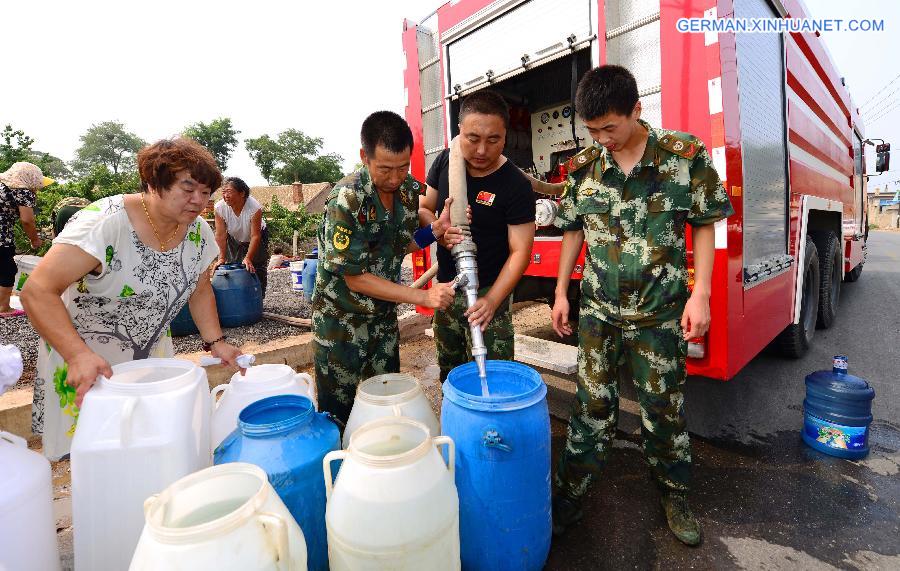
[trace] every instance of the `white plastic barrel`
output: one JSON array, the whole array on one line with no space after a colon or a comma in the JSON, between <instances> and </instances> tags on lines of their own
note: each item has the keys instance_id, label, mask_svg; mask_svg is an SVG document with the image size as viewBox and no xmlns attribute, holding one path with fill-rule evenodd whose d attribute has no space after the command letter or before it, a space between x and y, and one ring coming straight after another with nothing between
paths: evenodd
<instances>
[{"instance_id":1,"label":"white plastic barrel","mask_svg":"<svg viewBox=\"0 0 900 571\"><path fill-rule=\"evenodd\" d=\"M17 272L14 278L13 287L13 292L20 293L24 285L30 275L34 270L42 259L41 257L33 255L18 255L14 257L14 261L17 267Z\"/></svg>"},{"instance_id":2,"label":"white plastic barrel","mask_svg":"<svg viewBox=\"0 0 900 571\"><path fill-rule=\"evenodd\" d=\"M302 276L302 272L304 265L304 260L294 261L289 263L291 275L292 291L303 292Z\"/></svg>"},{"instance_id":3,"label":"white plastic barrel","mask_svg":"<svg viewBox=\"0 0 900 571\"><path fill-rule=\"evenodd\" d=\"M433 437L440 434L440 424L418 380L412 375L401 373L390 373L371 377L358 385L354 403L343 434L342 448L348 448L351 436L359 427L372 420L389 416L403 416L421 421L428 427Z\"/></svg>"},{"instance_id":4,"label":"white plastic barrel","mask_svg":"<svg viewBox=\"0 0 900 571\"><path fill-rule=\"evenodd\" d=\"M248 571L305 571L307 567L306 545L301 529L267 480L266 473L259 467L246 463L229 463L202 470L177 481L157 496L150 497L144 505L146 522L130 566L130 571L185 570Z\"/></svg>"},{"instance_id":5,"label":"white plastic barrel","mask_svg":"<svg viewBox=\"0 0 900 571\"><path fill-rule=\"evenodd\" d=\"M71 464L75 566L77 570L118 571L127 568L144 524L143 503L148 496L158 493L180 478L211 465L210 432L210 400L205 370L185 360L151 358L114 365L111 379L102 379L85 395L71 449Z\"/></svg>"},{"instance_id":6,"label":"white plastic barrel","mask_svg":"<svg viewBox=\"0 0 900 571\"><path fill-rule=\"evenodd\" d=\"M53 515L51 473L50 463L41 455L28 450L26 440L7 432L0 431L0 569L22 571L48 571L60 569L60 560L57 546L55 521Z\"/></svg>"},{"instance_id":7,"label":"white plastic barrel","mask_svg":"<svg viewBox=\"0 0 900 571\"><path fill-rule=\"evenodd\" d=\"M330 571L357 570L437 571L460 569L459 507L454 478L455 451L452 439L442 436L432 437L424 423L408 418L387 417L369 422L353 433L348 450L332 451L323 460L327 500L326 517ZM344 460L332 490L331 461ZM446 466L438 448L447 444L450 463Z\"/></svg>"},{"instance_id":8,"label":"white plastic barrel","mask_svg":"<svg viewBox=\"0 0 900 571\"><path fill-rule=\"evenodd\" d=\"M230 382L214 387L211 392L213 404L212 429L212 446L213 450L232 432L237 428L238 415L245 407L257 401L270 396L291 394L308 397L316 404L314 385L310 375L303 373L297 373L288 365L264 364L246 368L246 374L235 373L231 378Z\"/></svg>"}]
</instances>

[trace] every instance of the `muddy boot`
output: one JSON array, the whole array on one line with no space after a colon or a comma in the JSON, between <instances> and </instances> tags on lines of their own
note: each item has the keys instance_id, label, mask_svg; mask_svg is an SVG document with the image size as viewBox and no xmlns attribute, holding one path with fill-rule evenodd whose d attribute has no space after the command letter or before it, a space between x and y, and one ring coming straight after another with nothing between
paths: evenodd
<instances>
[{"instance_id":1,"label":"muddy boot","mask_svg":"<svg viewBox=\"0 0 900 571\"><path fill-rule=\"evenodd\" d=\"M583 515L582 509L580 501L571 498L562 493L557 493L552 500L552 532L554 536L560 536L564 534L567 528L581 520Z\"/></svg>"},{"instance_id":2,"label":"muddy boot","mask_svg":"<svg viewBox=\"0 0 900 571\"><path fill-rule=\"evenodd\" d=\"M701 538L701 527L692 513L688 504L686 493L682 492L665 492L662 497L661 502L664 509L668 525L673 534L683 543L690 546L696 546L700 544Z\"/></svg>"}]
</instances>

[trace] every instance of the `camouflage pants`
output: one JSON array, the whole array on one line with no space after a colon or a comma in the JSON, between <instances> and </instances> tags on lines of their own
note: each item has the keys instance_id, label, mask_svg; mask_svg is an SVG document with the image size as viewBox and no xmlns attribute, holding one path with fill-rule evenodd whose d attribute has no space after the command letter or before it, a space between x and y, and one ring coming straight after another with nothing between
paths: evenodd
<instances>
[{"instance_id":1,"label":"camouflage pants","mask_svg":"<svg viewBox=\"0 0 900 571\"><path fill-rule=\"evenodd\" d=\"M399 372L399 332L396 312L376 316L346 315L339 318L325 315L315 310L312 317L312 328L314 335L314 363L319 407L321 411L328 411L343 422L347 422L359 382L375 375Z\"/></svg>"},{"instance_id":2,"label":"camouflage pants","mask_svg":"<svg viewBox=\"0 0 900 571\"><path fill-rule=\"evenodd\" d=\"M467 318L463 315L467 308L466 299L462 292L458 292L452 304L442 312L436 311L433 320L434 335L441 381L445 380L451 370L472 360L471 352L470 329ZM487 351L487 358L495 360L514 360L514 332L510 307L512 303L512 295L498 307L498 308L483 335ZM490 288L486 286L479 291L479 296L484 296Z\"/></svg>"},{"instance_id":3,"label":"camouflage pants","mask_svg":"<svg viewBox=\"0 0 900 571\"><path fill-rule=\"evenodd\" d=\"M682 338L678 320L667 321L658 326L625 331L582 312L579 322L578 376L576 400L568 428L566 446L560 459L555 483L561 491L574 498L581 497L606 463L611 449L618 417L619 393L618 380L634 380L640 408L644 456L657 483L664 490L688 491L691 457L683 403L682 389L686 376L685 362L686 343Z\"/></svg>"}]
</instances>

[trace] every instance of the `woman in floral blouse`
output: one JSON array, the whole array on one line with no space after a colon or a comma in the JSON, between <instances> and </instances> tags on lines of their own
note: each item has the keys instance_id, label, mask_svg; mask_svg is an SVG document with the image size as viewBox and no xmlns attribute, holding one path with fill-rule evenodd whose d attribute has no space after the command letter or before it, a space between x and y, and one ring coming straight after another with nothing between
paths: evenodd
<instances>
[{"instance_id":1,"label":"woman in floral blouse","mask_svg":"<svg viewBox=\"0 0 900 571\"><path fill-rule=\"evenodd\" d=\"M152 356L171 357L174 353L168 326L186 302L208 350L228 364L235 366L240 350L224 341L207 270L219 254L212 230L200 216L213 189L221 184L221 175L211 154L191 139L162 140L140 151L137 157L143 192L103 198L76 213L57 237L48 253L30 276L22 292L22 301L36 331L41 334L33 411L33 431L43 435L44 454L54 460L68 453L82 400L99 375L112 376L111 365ZM59 297L75 284L71 296Z\"/></svg>"}]
</instances>

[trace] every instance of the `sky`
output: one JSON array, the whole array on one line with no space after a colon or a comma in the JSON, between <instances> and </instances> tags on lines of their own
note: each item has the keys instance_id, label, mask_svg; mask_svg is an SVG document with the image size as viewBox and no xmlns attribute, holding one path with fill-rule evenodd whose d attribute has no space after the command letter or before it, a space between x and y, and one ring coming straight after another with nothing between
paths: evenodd
<instances>
[{"instance_id":1,"label":"sky","mask_svg":"<svg viewBox=\"0 0 900 571\"><path fill-rule=\"evenodd\" d=\"M265 182L244 148L243 139L295 128L324 140L323 151L341 154L347 171L359 160L359 124L374 110L389 109L404 114L402 34L403 19L422 20L444 0L310 1L155 0L142 2L93 0L67 1L30 0L4 3L0 28L4 64L0 92L0 126L9 123L36 139L34 148L71 161L82 134L93 124L116 119L148 142L176 134L189 124L229 116L240 133L240 143L225 174L244 178L251 186ZM895 0L806 0L813 18L884 18L885 32L829 32L822 35L858 106L869 112L900 102L900 39L900 3ZM900 106L876 122L867 123L866 135L894 143L894 171L871 179L869 185L900 184ZM874 173L874 147L868 147L870 173Z\"/></svg>"}]
</instances>

